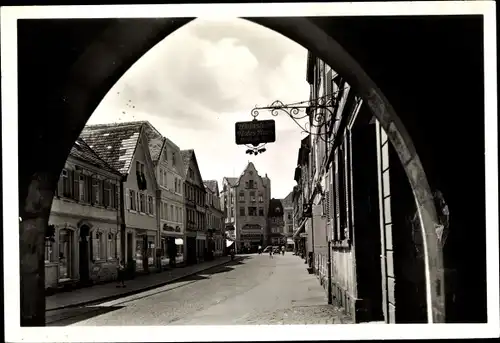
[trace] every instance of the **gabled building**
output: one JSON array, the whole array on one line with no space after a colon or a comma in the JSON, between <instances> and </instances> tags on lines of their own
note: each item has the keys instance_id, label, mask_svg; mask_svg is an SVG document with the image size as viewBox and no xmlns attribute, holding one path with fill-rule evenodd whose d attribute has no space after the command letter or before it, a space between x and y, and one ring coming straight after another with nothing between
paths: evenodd
<instances>
[{"instance_id":1,"label":"gabled building","mask_svg":"<svg viewBox=\"0 0 500 343\"><path fill-rule=\"evenodd\" d=\"M185 175L184 166L180 149L177 145L167 138L162 137L162 143L159 148L152 151L151 154L155 167L156 178L161 192L161 197L158 208L160 224L160 244L162 260L162 266L168 265L173 266L184 261L184 237L185 233L184 216L185 211L184 194L184 179Z\"/></svg>"},{"instance_id":2,"label":"gabled building","mask_svg":"<svg viewBox=\"0 0 500 343\"><path fill-rule=\"evenodd\" d=\"M236 241L236 251L257 251L259 245L262 246L269 241L269 231L267 219L271 189L271 181L267 176L261 177L258 173L253 163L249 162L247 166L239 178L228 177L224 177L223 182L223 196L224 210L227 214L226 221L226 229L230 237L234 237Z\"/></svg>"},{"instance_id":3,"label":"gabled building","mask_svg":"<svg viewBox=\"0 0 500 343\"><path fill-rule=\"evenodd\" d=\"M269 202L268 216L269 238L270 244L274 246L278 245L282 245L286 244L286 239L283 233L284 229L284 209L280 199L276 199L272 198Z\"/></svg>"},{"instance_id":4,"label":"gabled building","mask_svg":"<svg viewBox=\"0 0 500 343\"><path fill-rule=\"evenodd\" d=\"M121 197L120 184L122 180L121 174L102 159L93 151L83 139L79 138L72 148L60 176L58 184L52 204L49 220L50 231L46 233L45 246L45 288L56 288L66 283L80 282L84 283L110 280L116 277L116 271L117 259L121 256L120 231L121 217L120 213Z\"/></svg>"},{"instance_id":5,"label":"gabled building","mask_svg":"<svg viewBox=\"0 0 500 343\"><path fill-rule=\"evenodd\" d=\"M222 256L224 251L224 217L222 209L218 183L216 180L207 180L202 182L204 182L206 193L206 205L207 209L206 220L206 224L208 235L209 254L213 254L212 258L215 256Z\"/></svg>"},{"instance_id":6,"label":"gabled building","mask_svg":"<svg viewBox=\"0 0 500 343\"><path fill-rule=\"evenodd\" d=\"M206 192L194 150L181 150L181 155L184 167L184 183L185 223L185 248L184 255L188 264L193 264L205 260L208 249L207 244L206 210L205 206Z\"/></svg>"},{"instance_id":7,"label":"gabled building","mask_svg":"<svg viewBox=\"0 0 500 343\"><path fill-rule=\"evenodd\" d=\"M285 198L281 200L282 206L283 204L284 216L284 229L283 233L287 238L291 238L293 235L294 230L293 223L293 214L294 210L293 199L293 192L292 190Z\"/></svg>"},{"instance_id":8,"label":"gabled building","mask_svg":"<svg viewBox=\"0 0 500 343\"><path fill-rule=\"evenodd\" d=\"M125 226L124 239L125 261L131 270L147 272L152 268L159 265L159 257L156 257L156 252L159 242L159 222L157 216L156 204L160 197L160 190L157 183L155 172L155 166L151 157L150 146L153 150L161 145L161 135L150 136L152 131L149 123L144 121L108 124L90 125L86 126L82 132L81 136L97 154L111 166L119 171L124 177L124 192L123 196L125 205Z\"/></svg>"}]
</instances>

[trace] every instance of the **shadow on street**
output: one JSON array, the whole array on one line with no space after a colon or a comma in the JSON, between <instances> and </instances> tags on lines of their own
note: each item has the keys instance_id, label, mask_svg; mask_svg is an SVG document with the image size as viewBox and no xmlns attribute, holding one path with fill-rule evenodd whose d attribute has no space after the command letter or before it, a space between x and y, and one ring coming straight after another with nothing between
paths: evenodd
<instances>
[{"instance_id":1,"label":"shadow on street","mask_svg":"<svg viewBox=\"0 0 500 343\"><path fill-rule=\"evenodd\" d=\"M125 306L110 306L106 307L102 306L97 307L87 307L73 308L68 311L60 311L56 314L46 318L46 326L66 326L94 317L120 309Z\"/></svg>"}]
</instances>

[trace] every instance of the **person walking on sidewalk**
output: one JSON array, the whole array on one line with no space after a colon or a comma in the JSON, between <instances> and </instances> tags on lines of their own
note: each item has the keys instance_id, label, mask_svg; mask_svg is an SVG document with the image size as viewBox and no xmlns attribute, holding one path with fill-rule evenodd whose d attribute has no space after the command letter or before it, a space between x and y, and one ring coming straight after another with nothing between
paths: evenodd
<instances>
[{"instance_id":1,"label":"person walking on sidewalk","mask_svg":"<svg viewBox=\"0 0 500 343\"><path fill-rule=\"evenodd\" d=\"M118 279L119 285L118 283L117 287L126 287L125 282L125 268L123 263L121 259L118 259L118 267L117 265L118 273Z\"/></svg>"},{"instance_id":2,"label":"person walking on sidewalk","mask_svg":"<svg viewBox=\"0 0 500 343\"><path fill-rule=\"evenodd\" d=\"M270 249L269 251L269 255L272 260L273 258L273 249Z\"/></svg>"}]
</instances>

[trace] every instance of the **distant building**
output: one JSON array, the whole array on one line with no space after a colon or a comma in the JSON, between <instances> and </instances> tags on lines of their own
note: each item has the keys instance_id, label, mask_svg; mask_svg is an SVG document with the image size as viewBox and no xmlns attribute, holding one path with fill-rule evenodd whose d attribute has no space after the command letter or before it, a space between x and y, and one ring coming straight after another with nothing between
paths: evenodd
<instances>
[{"instance_id":1,"label":"distant building","mask_svg":"<svg viewBox=\"0 0 500 343\"><path fill-rule=\"evenodd\" d=\"M206 217L206 223L209 241L212 246L210 247L213 252L214 256L222 256L224 249L224 217L222 209L218 183L216 180L205 180L204 183L206 191L206 206L207 210Z\"/></svg>"},{"instance_id":2,"label":"distant building","mask_svg":"<svg viewBox=\"0 0 500 343\"><path fill-rule=\"evenodd\" d=\"M68 282L82 282L111 280L116 277L116 265L121 253L120 246L120 226L121 222L120 213L121 195L120 190L121 174L98 156L87 144L83 139L79 138L71 150L61 174L52 204L49 220L49 226L53 229L52 233L46 233L45 254L45 288L54 288Z\"/></svg>"},{"instance_id":3,"label":"distant building","mask_svg":"<svg viewBox=\"0 0 500 343\"><path fill-rule=\"evenodd\" d=\"M284 216L284 230L283 234L287 237L291 238L292 237L294 232L293 219L293 212L294 208L293 203L293 192L292 190L285 198L281 200L282 206L283 204Z\"/></svg>"},{"instance_id":4,"label":"distant building","mask_svg":"<svg viewBox=\"0 0 500 343\"><path fill-rule=\"evenodd\" d=\"M267 218L271 189L271 182L267 175L261 177L258 173L253 163L249 162L247 166L239 178L229 177L224 177L222 194L224 209L226 216L226 230L229 236L236 240L236 250L241 251L245 250L256 251L259 245L267 244L269 235L269 229L267 224Z\"/></svg>"},{"instance_id":5,"label":"distant building","mask_svg":"<svg viewBox=\"0 0 500 343\"><path fill-rule=\"evenodd\" d=\"M181 154L184 166L185 180L184 188L185 214L185 227L186 231L185 254L187 263L191 264L203 261L205 258L207 250L207 243L206 210L205 206L206 192L202 177L199 168L194 150L182 150Z\"/></svg>"},{"instance_id":6,"label":"distant building","mask_svg":"<svg viewBox=\"0 0 500 343\"><path fill-rule=\"evenodd\" d=\"M270 244L275 245L281 245L286 244L286 239L283 233L284 231L284 209L280 199L276 199L272 198L269 203L268 218L268 224L270 231Z\"/></svg>"}]
</instances>

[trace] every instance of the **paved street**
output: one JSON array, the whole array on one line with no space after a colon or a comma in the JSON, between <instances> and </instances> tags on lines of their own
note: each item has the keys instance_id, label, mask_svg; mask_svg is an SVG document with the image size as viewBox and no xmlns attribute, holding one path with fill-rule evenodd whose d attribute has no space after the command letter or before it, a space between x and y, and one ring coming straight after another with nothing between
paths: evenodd
<instances>
[{"instance_id":1,"label":"paved street","mask_svg":"<svg viewBox=\"0 0 500 343\"><path fill-rule=\"evenodd\" d=\"M236 325L247 324L322 324L351 323L350 318L344 315L335 306L327 305L325 293L315 276L307 273L305 264L300 258L289 253L284 256L276 256L271 260L268 255L247 255L240 261L206 270L182 280L148 291L97 305L63 310L51 314L52 317L47 319L48 325L74 325L83 326L110 325L217 325L232 324Z\"/></svg>"}]
</instances>

